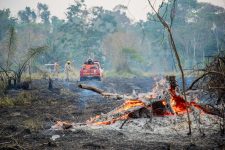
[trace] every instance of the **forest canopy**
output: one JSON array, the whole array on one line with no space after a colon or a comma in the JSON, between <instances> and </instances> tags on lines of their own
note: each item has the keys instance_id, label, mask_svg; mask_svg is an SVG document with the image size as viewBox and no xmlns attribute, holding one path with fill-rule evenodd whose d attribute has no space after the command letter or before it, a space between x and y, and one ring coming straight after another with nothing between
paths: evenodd
<instances>
[{"instance_id":1,"label":"forest canopy","mask_svg":"<svg viewBox=\"0 0 225 150\"><path fill-rule=\"evenodd\" d=\"M31 65L36 66L57 62L63 66L68 59L73 62L78 69L88 57L100 60L106 70L117 71L125 71L133 73L138 72L154 72L158 73L176 71L177 69L173 54L172 55L170 45L166 39L167 35L162 25L155 20L155 14L150 11L150 6L147 16L147 20L140 20L135 22L128 17L126 13L127 7L122 5L118 5L112 10L107 10L102 7L93 7L88 9L84 1L76 1L66 9L66 19L64 20L52 15L47 5L42 3L38 3L36 8L27 7L22 10L18 11L17 18L12 17L9 9L0 10L0 51L0 64L3 65L7 48L11 29L15 29L15 32L12 50L16 61L24 54L28 52L30 48L45 46L49 48ZM187 0L179 0L176 4L176 8L173 13L174 17L172 29L176 44L184 69L191 69L196 66L203 66L207 60L207 56L212 56L224 51L225 47L225 12L224 8L212 5L208 3L199 3L195 0L185 1ZM161 9L163 11L168 9L173 6L168 1L168 5L163 5ZM166 22L170 20L170 16L165 13Z\"/></svg>"}]
</instances>

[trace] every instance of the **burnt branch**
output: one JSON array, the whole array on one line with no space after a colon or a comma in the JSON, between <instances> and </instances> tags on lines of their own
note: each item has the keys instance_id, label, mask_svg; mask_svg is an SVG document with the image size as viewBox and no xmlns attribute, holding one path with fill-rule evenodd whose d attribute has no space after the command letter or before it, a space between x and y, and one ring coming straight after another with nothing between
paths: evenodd
<instances>
[{"instance_id":1,"label":"burnt branch","mask_svg":"<svg viewBox=\"0 0 225 150\"><path fill-rule=\"evenodd\" d=\"M175 12L173 15L172 13L171 20L171 24L169 25L163 18L159 13L159 9L157 12L156 10L150 1L151 0L148 0L148 2L150 6L163 26L167 31L168 33L168 37L169 37L168 39L172 48L173 52L175 55L178 65L179 69L181 73L182 80L182 84L183 90L184 100L187 101L186 95L185 92L185 81L184 74L180 59L176 46L173 36L171 26L172 28L172 24L173 20L172 20L175 16ZM187 106L187 115L188 119L189 131L188 135L191 135L191 126L190 122L191 124L188 108ZM173 11L175 11L175 4L176 0L173 1L174 9Z\"/></svg>"},{"instance_id":2,"label":"burnt branch","mask_svg":"<svg viewBox=\"0 0 225 150\"><path fill-rule=\"evenodd\" d=\"M106 92L103 90L96 87L84 84L79 84L78 87L84 89L92 91L106 97L113 97L117 99L122 99L125 97L122 95L114 93L110 93Z\"/></svg>"}]
</instances>

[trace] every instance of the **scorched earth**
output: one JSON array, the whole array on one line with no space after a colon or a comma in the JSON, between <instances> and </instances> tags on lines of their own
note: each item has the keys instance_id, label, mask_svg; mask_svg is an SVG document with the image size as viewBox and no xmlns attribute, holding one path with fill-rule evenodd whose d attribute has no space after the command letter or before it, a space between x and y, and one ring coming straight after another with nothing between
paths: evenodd
<instances>
[{"instance_id":1,"label":"scorched earth","mask_svg":"<svg viewBox=\"0 0 225 150\"><path fill-rule=\"evenodd\" d=\"M0 148L3 149L90 149L224 149L224 137L220 136L219 131L219 117L197 110L190 113L193 136L187 136L188 130L187 117L185 113L181 115L170 115L146 117L139 117L127 119L121 118L104 125L91 123L91 119L97 116L101 117L113 112L124 105L124 99L114 99L110 97L104 97L91 91L85 90L78 88L79 83L75 81L71 82L66 82L59 80L53 82L54 90L48 90L48 80L37 80L32 83L32 91L25 91L21 90L15 91L9 91L8 96L9 99L17 99L22 98L27 100L16 106L0 108L0 125L1 129L0 134ZM123 95L130 95L134 94L134 89L138 89L138 91L144 93L151 92L155 85L156 81L151 78L106 78L103 82L93 81L88 81L83 83L97 87L111 93L117 93Z\"/></svg>"}]
</instances>

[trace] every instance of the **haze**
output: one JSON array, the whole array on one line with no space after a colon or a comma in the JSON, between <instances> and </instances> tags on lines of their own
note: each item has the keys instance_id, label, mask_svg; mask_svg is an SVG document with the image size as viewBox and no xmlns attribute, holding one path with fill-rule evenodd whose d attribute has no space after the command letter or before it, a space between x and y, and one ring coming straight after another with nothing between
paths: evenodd
<instances>
[{"instance_id":1,"label":"haze","mask_svg":"<svg viewBox=\"0 0 225 150\"><path fill-rule=\"evenodd\" d=\"M54 15L62 19L63 19L67 16L65 16L66 8L71 4L73 4L74 0L24 0L0 0L0 9L10 8L11 12L12 12L13 16L17 16L18 11L23 9L27 6L31 7L32 8L36 8L37 3L39 2L47 4L52 14L50 15ZM86 5L87 3L88 8L95 6L102 6L103 8L112 10L116 5L121 4L129 7L128 8L127 14L132 20L136 20L136 21L141 19L144 20L146 19L146 15L147 13L150 9L147 3L147 0L140 0L142 1L136 0L86 0ZM214 5L220 6L225 8L225 1L223 0L197 0L200 2L208 2Z\"/></svg>"}]
</instances>

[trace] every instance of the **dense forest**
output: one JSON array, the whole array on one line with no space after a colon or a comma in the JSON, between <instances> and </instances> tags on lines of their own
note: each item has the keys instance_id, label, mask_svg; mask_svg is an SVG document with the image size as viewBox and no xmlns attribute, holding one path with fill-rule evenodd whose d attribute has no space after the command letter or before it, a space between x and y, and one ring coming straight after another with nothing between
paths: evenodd
<instances>
[{"instance_id":1,"label":"dense forest","mask_svg":"<svg viewBox=\"0 0 225 150\"><path fill-rule=\"evenodd\" d=\"M9 9L0 10L0 40L1 44L0 63L3 68L8 67L14 68L21 64L21 58L24 58L29 49L43 46L47 48L35 62L31 64L34 71L42 65L57 62L63 67L67 60L72 61L77 70L85 60L90 57L99 60L104 66L105 70L134 73L141 72L152 72L157 73L177 71L176 62L167 39L167 35L165 30L161 24L155 18L155 14L150 11L147 15L147 21L140 20L135 21L128 18L126 12L130 10L124 5L118 5L112 10L106 10L101 7L93 7L88 9L83 0L75 2L66 9L66 20L59 19L57 16L52 16L46 4L38 3L36 8L27 7L18 12L17 18L12 17ZM169 22L171 15L175 16L173 20L173 33L177 47L184 69L192 69L197 66L200 67L207 61L207 57L215 55L224 51L225 47L225 10L221 7L214 6L208 3L199 3L195 0L185 1L187 0L181 0L176 2L176 8L172 14L166 13L164 17ZM161 11L171 10L172 3L167 5L162 5Z\"/></svg>"}]
</instances>

